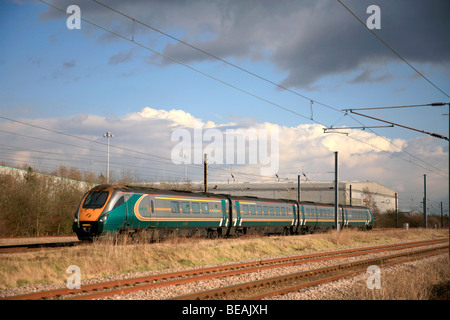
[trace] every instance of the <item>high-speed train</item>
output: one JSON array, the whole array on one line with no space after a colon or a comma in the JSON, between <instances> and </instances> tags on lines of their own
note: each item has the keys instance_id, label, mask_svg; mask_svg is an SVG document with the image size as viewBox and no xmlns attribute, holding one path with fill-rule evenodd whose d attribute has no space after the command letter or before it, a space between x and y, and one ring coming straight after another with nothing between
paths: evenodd
<instances>
[{"instance_id":1,"label":"high-speed train","mask_svg":"<svg viewBox=\"0 0 450 320\"><path fill-rule=\"evenodd\" d=\"M145 234L149 240L156 240L169 235L178 236L190 236L197 235L213 238L238 236L244 234L299 234L312 232L318 229L330 229L335 227L335 209L333 204L325 204L319 203L237 196L198 192L172 191L130 186L108 185L101 185L95 187L84 195L74 217L73 230L80 240L89 240L112 233L117 234L127 233L134 234ZM339 206L338 213L338 222L341 227L357 227L370 230L373 226L373 214L367 207Z\"/></svg>"}]
</instances>

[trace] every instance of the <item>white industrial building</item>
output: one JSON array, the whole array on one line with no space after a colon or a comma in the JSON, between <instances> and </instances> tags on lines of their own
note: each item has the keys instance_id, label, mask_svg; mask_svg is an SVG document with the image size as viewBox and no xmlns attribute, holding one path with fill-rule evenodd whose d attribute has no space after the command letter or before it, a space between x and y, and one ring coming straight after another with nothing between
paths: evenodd
<instances>
[{"instance_id":1,"label":"white industrial building","mask_svg":"<svg viewBox=\"0 0 450 320\"><path fill-rule=\"evenodd\" d=\"M382 213L391 210L395 210L395 191L376 182L339 182L339 203L343 205L366 206L373 209L377 208ZM297 200L298 196L298 187L297 183L291 182L265 183L247 182L239 183L235 182L225 183L218 183L210 182L208 185L208 192L219 193L241 196L252 196L268 198ZM334 203L335 199L334 182L314 182L309 181L301 183L300 190L300 196L302 201L310 201L324 203Z\"/></svg>"}]
</instances>

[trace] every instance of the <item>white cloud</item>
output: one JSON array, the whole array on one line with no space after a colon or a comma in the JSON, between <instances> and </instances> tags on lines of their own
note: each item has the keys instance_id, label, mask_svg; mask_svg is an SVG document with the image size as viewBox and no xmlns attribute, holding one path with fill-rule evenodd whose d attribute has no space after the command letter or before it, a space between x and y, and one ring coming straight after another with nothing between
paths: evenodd
<instances>
[{"instance_id":1,"label":"white cloud","mask_svg":"<svg viewBox=\"0 0 450 320\"><path fill-rule=\"evenodd\" d=\"M219 124L209 121L205 122L180 109L162 110L147 107L138 112L131 113L120 117L109 118L96 115L78 115L64 118L26 119L20 120L36 126L43 127L92 140L96 143L12 122L2 122L0 159L8 163L19 165L26 164L50 171L61 165L76 167L97 173L104 172L106 160L106 141L103 137L103 132L110 131L116 135L111 141L111 168L116 177L126 170L133 172L144 180L168 179L183 181L187 172L190 180L202 181L203 172L202 165L174 165L171 160L171 152L177 142L170 140L173 130L185 128L191 133L194 122L202 125L203 134L212 127L224 138L227 129L278 130L279 144L279 177L295 180L298 174L305 172L311 180L333 180L334 162L334 151L339 151L340 180L375 181L402 192L420 192L422 188L421 180L426 172L430 178L430 196L445 196L448 192L448 180L446 176L448 159L448 150L431 137L421 137L413 140L389 139L366 131L356 130L348 130L349 136L338 134L324 134L322 126L314 124L302 124L295 127L280 126L272 123L255 123L251 125L248 121ZM231 178L231 173L240 181L267 179L278 180L273 176L260 177L260 169L265 166L259 162L254 165L228 164L224 166L212 165L210 171L211 179L225 181ZM202 144L203 152L212 142L205 139ZM401 151L398 147L408 151L411 155Z\"/></svg>"}]
</instances>

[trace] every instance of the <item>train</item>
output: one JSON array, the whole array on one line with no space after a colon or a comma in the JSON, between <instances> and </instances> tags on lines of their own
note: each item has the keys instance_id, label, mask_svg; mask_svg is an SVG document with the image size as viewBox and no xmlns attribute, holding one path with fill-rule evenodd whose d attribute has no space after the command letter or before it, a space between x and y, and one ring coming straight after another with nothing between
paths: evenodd
<instances>
[{"instance_id":1,"label":"train","mask_svg":"<svg viewBox=\"0 0 450 320\"><path fill-rule=\"evenodd\" d=\"M113 185L99 185L88 191L83 197L73 219L73 229L79 240L90 240L112 234L145 235L145 239L156 241L169 236L203 236L209 238L230 237L251 234L273 235L271 234L290 235L310 233L315 231L335 228L335 211L334 204L328 204L300 201L261 198L248 196L238 196L201 192L163 190L145 187ZM338 223L340 228L353 227L364 229L372 229L374 220L371 210L365 207L339 205L338 210Z\"/></svg>"}]
</instances>

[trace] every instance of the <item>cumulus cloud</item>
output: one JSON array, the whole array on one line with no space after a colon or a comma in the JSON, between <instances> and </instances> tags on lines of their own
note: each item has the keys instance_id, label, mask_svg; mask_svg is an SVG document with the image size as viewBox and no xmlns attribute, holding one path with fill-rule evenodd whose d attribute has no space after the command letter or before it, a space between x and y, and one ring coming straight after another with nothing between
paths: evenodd
<instances>
[{"instance_id":1,"label":"cumulus cloud","mask_svg":"<svg viewBox=\"0 0 450 320\"><path fill-rule=\"evenodd\" d=\"M52 130L45 130L12 122L3 122L0 138L1 149L1 159L7 163L19 165L26 164L50 171L61 165L70 166L97 173L104 172L106 160L106 140L102 134L109 130L116 135L111 140L111 169L116 177L120 177L121 172L132 170L142 181L157 180L170 180L183 181L187 172L189 180L202 181L202 166L194 162L195 151L201 155L217 145L212 137L222 143L223 164L211 163L211 180L226 181L233 175L239 181L277 181L274 172L280 177L295 180L298 174L305 173L310 180L333 181L334 161L334 152L339 151L341 180L375 181L398 190L421 191L420 182L415 189L410 180L421 179L423 170L427 171L435 184L429 186L435 193L445 195L448 185L447 168L448 150L430 137L423 137L410 140L397 139L393 141L366 131L348 130L349 135L335 134L324 134L322 126L315 124L302 124L295 127L282 126L271 123L253 123L236 121L219 124L199 119L180 109L163 110L147 107L141 110L118 117L105 117L89 114L83 114L62 118L20 119L26 123ZM256 147L263 146L272 163L264 162L262 156L250 158L250 137L245 142L245 163L238 162L239 154L233 153L233 162L227 162L226 153L230 151L227 136L230 132L254 133L255 142L264 138L261 133L267 132L269 139ZM177 129L189 134L191 151L190 158L178 165L173 164L172 152L181 140L172 140L172 135ZM261 168L267 168L275 163L271 150L278 150L277 171L261 176ZM200 129L200 147L195 145L195 126ZM277 132L278 146L270 145L273 132ZM66 135L55 133L55 131L67 133ZM210 154L212 160L218 154ZM249 159L257 159L251 164ZM400 150L405 149L410 155Z\"/></svg>"}]
</instances>

